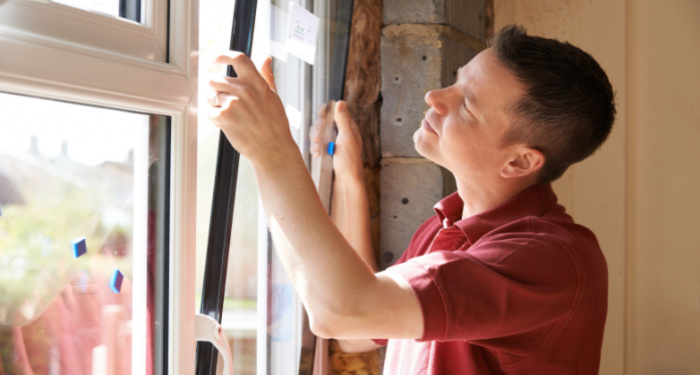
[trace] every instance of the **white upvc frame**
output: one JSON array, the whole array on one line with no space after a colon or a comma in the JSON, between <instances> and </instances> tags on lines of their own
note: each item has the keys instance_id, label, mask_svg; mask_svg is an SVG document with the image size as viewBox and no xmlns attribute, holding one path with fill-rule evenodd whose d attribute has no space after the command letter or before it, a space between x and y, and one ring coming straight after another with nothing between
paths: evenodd
<instances>
[{"instance_id":1,"label":"white upvc frame","mask_svg":"<svg viewBox=\"0 0 700 375\"><path fill-rule=\"evenodd\" d=\"M34 3L27 0L11 0L0 4L0 91L18 94L137 112L170 116L171 120L170 243L169 337L168 360L170 374L192 373L194 369L195 341L194 334L195 238L197 99L198 0L170 0L169 64L140 53L151 48L155 57L160 47L137 48L130 51L105 48L113 37L121 35L114 30L126 27L132 31L120 34L127 40L135 36L137 41L149 36L138 36L137 29L150 36L159 33L152 27L114 19L107 21L105 16L55 4ZM16 16L17 9L34 16L54 12L59 6L61 14L70 15L63 22L86 21L91 27L82 41L59 39L61 33L46 35L40 24L24 23L21 18L8 24L4 19ZM106 37L103 28L110 29Z\"/></svg>"},{"instance_id":2,"label":"white upvc frame","mask_svg":"<svg viewBox=\"0 0 700 375\"><path fill-rule=\"evenodd\" d=\"M8 0L0 9L0 24L3 28L12 29L25 34L21 39L30 39L33 35L36 42L42 39L50 40L50 45L68 47L72 44L88 49L127 56L138 59L167 62L168 24L168 0L143 1L142 23L133 22L122 18L81 9L47 0Z\"/></svg>"}]
</instances>

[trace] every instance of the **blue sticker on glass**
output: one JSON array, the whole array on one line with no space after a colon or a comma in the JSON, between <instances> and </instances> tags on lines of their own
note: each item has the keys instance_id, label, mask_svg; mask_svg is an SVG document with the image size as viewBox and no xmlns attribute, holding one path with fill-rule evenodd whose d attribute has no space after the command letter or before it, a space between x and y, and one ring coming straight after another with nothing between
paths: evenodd
<instances>
[{"instance_id":1,"label":"blue sticker on glass","mask_svg":"<svg viewBox=\"0 0 700 375\"><path fill-rule=\"evenodd\" d=\"M75 258L77 258L81 256L87 252L86 240L85 237L80 237L75 239L74 239L71 244L72 244L73 253Z\"/></svg>"},{"instance_id":2,"label":"blue sticker on glass","mask_svg":"<svg viewBox=\"0 0 700 375\"><path fill-rule=\"evenodd\" d=\"M115 293L120 293L124 277L124 276L117 268L114 273L111 280L110 285L111 290Z\"/></svg>"}]
</instances>

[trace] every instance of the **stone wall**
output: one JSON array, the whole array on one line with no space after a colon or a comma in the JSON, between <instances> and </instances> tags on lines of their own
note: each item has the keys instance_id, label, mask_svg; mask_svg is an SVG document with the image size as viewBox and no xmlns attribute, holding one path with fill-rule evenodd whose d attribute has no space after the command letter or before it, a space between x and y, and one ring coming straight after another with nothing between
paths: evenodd
<instances>
[{"instance_id":1,"label":"stone wall","mask_svg":"<svg viewBox=\"0 0 700 375\"><path fill-rule=\"evenodd\" d=\"M486 46L485 38L492 33L492 3L488 0L384 0L384 24L381 41L381 93L383 100L381 111L381 147L382 151L380 189L380 219L381 231L379 253L380 268L385 268L397 260L406 248L414 231L427 218L433 214L432 207L442 197L456 190L451 174L420 156L414 149L412 138L414 132L418 129L428 107L424 99L426 91L451 85L456 77L457 69L465 64Z\"/></svg>"}]
</instances>

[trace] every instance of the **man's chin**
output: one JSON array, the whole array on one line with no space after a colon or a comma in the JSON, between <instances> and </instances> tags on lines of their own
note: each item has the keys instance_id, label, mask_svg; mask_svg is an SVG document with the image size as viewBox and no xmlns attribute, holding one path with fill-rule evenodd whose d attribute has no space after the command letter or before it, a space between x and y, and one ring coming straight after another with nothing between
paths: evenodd
<instances>
[{"instance_id":1,"label":"man's chin","mask_svg":"<svg viewBox=\"0 0 700 375\"><path fill-rule=\"evenodd\" d=\"M413 134L413 138L414 148L422 157L428 158L425 151L426 151L426 145L424 144L425 140L421 137L422 128L420 128Z\"/></svg>"},{"instance_id":2,"label":"man's chin","mask_svg":"<svg viewBox=\"0 0 700 375\"><path fill-rule=\"evenodd\" d=\"M419 130L415 132L412 138L413 142L414 149L422 156L423 156L421 149L419 135L420 130Z\"/></svg>"},{"instance_id":3,"label":"man's chin","mask_svg":"<svg viewBox=\"0 0 700 375\"><path fill-rule=\"evenodd\" d=\"M418 140L414 139L414 148L420 156L421 156L427 159L434 162L430 156L430 154L426 148Z\"/></svg>"}]
</instances>

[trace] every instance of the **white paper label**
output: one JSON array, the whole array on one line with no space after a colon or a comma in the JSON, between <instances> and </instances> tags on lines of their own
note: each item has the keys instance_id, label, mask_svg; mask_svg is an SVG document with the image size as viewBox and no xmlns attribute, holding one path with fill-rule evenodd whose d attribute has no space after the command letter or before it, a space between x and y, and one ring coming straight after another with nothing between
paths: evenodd
<instances>
[{"instance_id":1,"label":"white paper label","mask_svg":"<svg viewBox=\"0 0 700 375\"><path fill-rule=\"evenodd\" d=\"M317 42L319 25L320 21L318 17L295 3L291 3L290 8L287 37L287 52L296 56L310 64L313 65L315 59Z\"/></svg>"}]
</instances>

